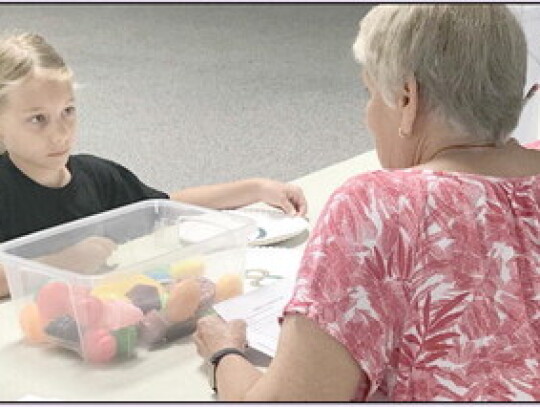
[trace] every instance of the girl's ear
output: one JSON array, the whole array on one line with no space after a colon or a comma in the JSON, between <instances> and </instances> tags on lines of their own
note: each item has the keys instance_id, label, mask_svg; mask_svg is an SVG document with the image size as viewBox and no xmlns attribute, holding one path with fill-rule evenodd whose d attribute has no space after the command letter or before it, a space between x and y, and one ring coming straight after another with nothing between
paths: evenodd
<instances>
[{"instance_id":1,"label":"girl's ear","mask_svg":"<svg viewBox=\"0 0 540 407\"><path fill-rule=\"evenodd\" d=\"M413 134L414 124L417 117L418 109L418 84L414 76L410 76L405 82L398 98L398 108L401 112L401 116L400 129L404 136L408 136Z\"/></svg>"}]
</instances>

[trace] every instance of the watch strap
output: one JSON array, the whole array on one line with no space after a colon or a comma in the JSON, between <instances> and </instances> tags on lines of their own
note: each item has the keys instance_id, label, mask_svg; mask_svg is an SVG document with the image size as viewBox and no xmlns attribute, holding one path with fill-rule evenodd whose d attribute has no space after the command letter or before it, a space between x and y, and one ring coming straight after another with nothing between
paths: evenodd
<instances>
[{"instance_id":1,"label":"watch strap","mask_svg":"<svg viewBox=\"0 0 540 407\"><path fill-rule=\"evenodd\" d=\"M217 368L221 360L226 356L231 354L235 354L247 359L246 355L240 349L236 348L224 348L217 351L209 358L209 362L211 366L211 371L209 379L210 379L210 385L213 391L217 393L217 379L216 374Z\"/></svg>"}]
</instances>

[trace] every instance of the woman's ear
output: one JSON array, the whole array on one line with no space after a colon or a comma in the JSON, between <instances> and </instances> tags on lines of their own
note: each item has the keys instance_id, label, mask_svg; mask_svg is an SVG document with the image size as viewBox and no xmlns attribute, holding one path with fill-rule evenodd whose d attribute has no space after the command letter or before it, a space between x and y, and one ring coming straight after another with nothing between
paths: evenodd
<instances>
[{"instance_id":1,"label":"woman's ear","mask_svg":"<svg viewBox=\"0 0 540 407\"><path fill-rule=\"evenodd\" d=\"M401 115L400 130L405 137L413 134L413 130L418 111L418 85L414 76L410 76L405 82L398 100L398 109L401 110Z\"/></svg>"}]
</instances>

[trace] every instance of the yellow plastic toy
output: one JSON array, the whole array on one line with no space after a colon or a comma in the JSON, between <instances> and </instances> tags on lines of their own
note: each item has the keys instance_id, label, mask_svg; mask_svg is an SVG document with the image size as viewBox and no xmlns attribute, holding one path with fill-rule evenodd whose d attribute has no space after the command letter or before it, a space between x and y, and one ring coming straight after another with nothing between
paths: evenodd
<instances>
[{"instance_id":1,"label":"yellow plastic toy","mask_svg":"<svg viewBox=\"0 0 540 407\"><path fill-rule=\"evenodd\" d=\"M120 300L129 301L125 294L132 289L136 285L148 285L155 286L158 290L158 292L161 296L164 292L164 290L160 283L153 279L143 274L135 274L131 275L123 275L114 281L108 280L103 284L98 285L92 289L91 294L103 300Z\"/></svg>"},{"instance_id":2,"label":"yellow plastic toy","mask_svg":"<svg viewBox=\"0 0 540 407\"><path fill-rule=\"evenodd\" d=\"M203 257L193 257L171 264L169 270L170 274L173 279L178 280L183 278L194 277L201 277L204 273L205 265Z\"/></svg>"},{"instance_id":3,"label":"yellow plastic toy","mask_svg":"<svg viewBox=\"0 0 540 407\"><path fill-rule=\"evenodd\" d=\"M21 328L27 340L32 343L41 343L46 342L46 336L43 329L43 323L42 323L38 308L36 304L32 302L25 305L21 311L19 316L19 320Z\"/></svg>"},{"instance_id":4,"label":"yellow plastic toy","mask_svg":"<svg viewBox=\"0 0 540 407\"><path fill-rule=\"evenodd\" d=\"M229 273L221 276L216 283L215 303L243 294L243 283L241 278L238 273Z\"/></svg>"}]
</instances>

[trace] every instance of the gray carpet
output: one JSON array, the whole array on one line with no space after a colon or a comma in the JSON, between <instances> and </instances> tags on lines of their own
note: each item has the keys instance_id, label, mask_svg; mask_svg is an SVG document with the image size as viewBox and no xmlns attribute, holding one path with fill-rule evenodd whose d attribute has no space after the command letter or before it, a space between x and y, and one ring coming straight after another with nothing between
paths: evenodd
<instances>
[{"instance_id":1,"label":"gray carpet","mask_svg":"<svg viewBox=\"0 0 540 407\"><path fill-rule=\"evenodd\" d=\"M187 186L226 181L245 177L262 176L290 180L372 148L372 142L363 124L364 91L359 79L359 67L353 59L351 47L356 34L358 21L371 6L359 4L336 5L326 4L265 5L249 4L210 5L201 4L121 5L106 4L84 5L5 5L0 5L0 28L41 33L57 48L76 73L76 80L82 85L77 94L80 121L78 151L88 152L118 161L131 169L150 185L168 191Z\"/></svg>"}]
</instances>

